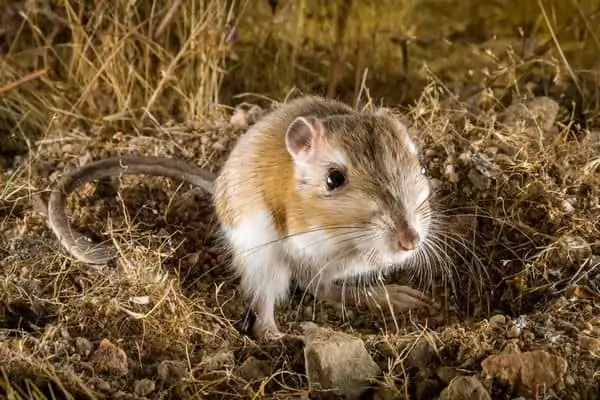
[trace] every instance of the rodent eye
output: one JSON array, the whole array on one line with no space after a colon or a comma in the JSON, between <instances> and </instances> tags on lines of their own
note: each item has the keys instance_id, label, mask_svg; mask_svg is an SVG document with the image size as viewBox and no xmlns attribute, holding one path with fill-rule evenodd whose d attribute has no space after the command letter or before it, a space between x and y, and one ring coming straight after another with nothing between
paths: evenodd
<instances>
[{"instance_id":1,"label":"rodent eye","mask_svg":"<svg viewBox=\"0 0 600 400\"><path fill-rule=\"evenodd\" d=\"M421 175L426 175L427 172L427 168L425 166L421 166L421 170L420 171Z\"/></svg>"},{"instance_id":2,"label":"rodent eye","mask_svg":"<svg viewBox=\"0 0 600 400\"><path fill-rule=\"evenodd\" d=\"M337 169L331 169L328 173L326 181L327 187L329 191L334 190L344 185L346 181L346 177L343 171L341 171Z\"/></svg>"}]
</instances>

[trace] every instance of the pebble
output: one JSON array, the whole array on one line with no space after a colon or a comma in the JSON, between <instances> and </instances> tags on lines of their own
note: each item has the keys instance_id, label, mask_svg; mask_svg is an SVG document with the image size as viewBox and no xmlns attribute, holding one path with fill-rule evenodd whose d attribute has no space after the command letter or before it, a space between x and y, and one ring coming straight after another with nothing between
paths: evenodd
<instances>
[{"instance_id":1,"label":"pebble","mask_svg":"<svg viewBox=\"0 0 600 400\"><path fill-rule=\"evenodd\" d=\"M155 390L155 382L151 380L147 379L144 379L140 380L136 380L134 383L134 392L139 396L145 397L146 396L151 393Z\"/></svg>"},{"instance_id":2,"label":"pebble","mask_svg":"<svg viewBox=\"0 0 600 400\"><path fill-rule=\"evenodd\" d=\"M491 396L480 381L476 377L468 376L461 376L452 380L448 386L440 393L438 400L491 400Z\"/></svg>"}]
</instances>

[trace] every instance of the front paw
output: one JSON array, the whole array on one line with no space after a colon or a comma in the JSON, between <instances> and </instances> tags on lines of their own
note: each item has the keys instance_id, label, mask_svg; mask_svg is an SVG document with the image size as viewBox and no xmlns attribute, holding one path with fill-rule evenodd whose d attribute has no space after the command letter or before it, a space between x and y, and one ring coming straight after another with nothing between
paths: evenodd
<instances>
[{"instance_id":1,"label":"front paw","mask_svg":"<svg viewBox=\"0 0 600 400\"><path fill-rule=\"evenodd\" d=\"M437 305L431 298L420 291L407 286L392 284L381 287L374 288L372 295L372 300L377 303L378 306L384 308L392 308L393 311L402 313L413 309L432 308L437 308Z\"/></svg>"}]
</instances>

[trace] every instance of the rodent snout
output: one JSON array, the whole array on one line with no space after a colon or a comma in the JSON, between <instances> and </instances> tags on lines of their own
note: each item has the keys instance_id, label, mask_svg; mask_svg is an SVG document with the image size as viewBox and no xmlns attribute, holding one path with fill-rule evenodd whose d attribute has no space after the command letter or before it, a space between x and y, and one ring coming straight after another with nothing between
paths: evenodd
<instances>
[{"instance_id":1,"label":"rodent snout","mask_svg":"<svg viewBox=\"0 0 600 400\"><path fill-rule=\"evenodd\" d=\"M402 250L407 251L416 249L419 245L421 240L420 236L416 229L409 224L404 218L396 222L396 238L397 246Z\"/></svg>"}]
</instances>

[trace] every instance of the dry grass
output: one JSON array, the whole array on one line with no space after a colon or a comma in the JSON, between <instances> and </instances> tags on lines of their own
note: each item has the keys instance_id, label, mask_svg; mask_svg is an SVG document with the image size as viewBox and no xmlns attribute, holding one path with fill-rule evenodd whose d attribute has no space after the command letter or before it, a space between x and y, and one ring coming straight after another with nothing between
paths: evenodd
<instances>
[{"instance_id":1,"label":"dry grass","mask_svg":"<svg viewBox=\"0 0 600 400\"><path fill-rule=\"evenodd\" d=\"M481 2L449 1L383 1L375 5L354 1L336 3L302 0L282 2L273 17L267 2L173 1L132 2L103 0L14 2L0 4L0 164L6 172L0 176L0 270L2 391L15 390L11 398L95 398L114 391L134 392L134 383L146 377L157 382L152 396L193 397L297 397L307 390L299 347L256 344L236 332L235 321L245 311L226 268L227 257L216 245L216 227L206 195L165 178L131 177L90 185L69 199L69 214L75 226L98 240L113 240L122 255L116 267L93 271L59 252L36 203L65 169L107 155L131 152L180 157L216 171L242 129L230 125L223 108L245 100L265 105L267 96L281 100L294 90L329 93L361 105L368 99L406 106L406 118L420 135L430 176L440 181L438 197L449 236L447 254L457 264L452 280L429 282L448 303L442 318L412 317L398 326L388 322L389 315L342 314L334 307L316 302L290 305L279 312L280 325L293 330L297 320L315 317L318 323L363 336L385 372L384 383L403 399L431 381L404 365L411 346L419 336L434 344L441 364L478 372L482 357L500 351L510 339L506 333L485 333L480 322L494 312L517 320L525 314L528 332L517 340L522 349L545 348L568 359L573 382L560 395L597 393L599 372L597 350L579 346L580 335L599 337L600 231L600 100L599 91L600 11L594 1ZM542 129L544 118L531 125L508 126L500 115L515 100L543 94L556 98L562 107L552 130ZM130 359L130 372L122 376L100 371L88 358L86 343L98 344L104 337L123 348ZM263 362L264 373L254 381L232 366L208 367L212 356L230 350L237 366L252 355ZM469 174L476 166L491 171L488 189L477 188ZM182 380L167 371L167 363L182 364ZM509 392L494 384L495 398L510 398ZM345 27L338 13L345 3L348 17ZM233 26L239 38L230 41Z\"/></svg>"}]
</instances>

